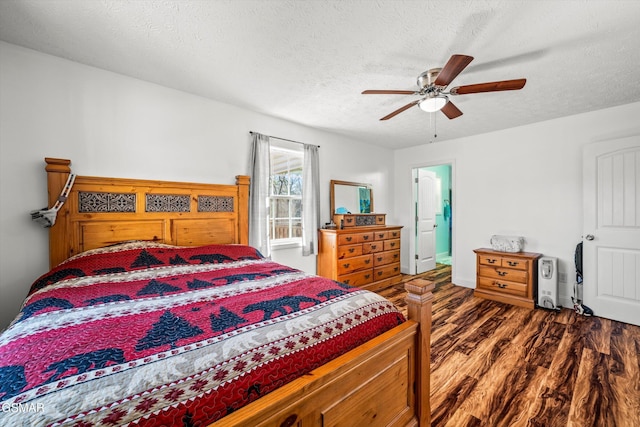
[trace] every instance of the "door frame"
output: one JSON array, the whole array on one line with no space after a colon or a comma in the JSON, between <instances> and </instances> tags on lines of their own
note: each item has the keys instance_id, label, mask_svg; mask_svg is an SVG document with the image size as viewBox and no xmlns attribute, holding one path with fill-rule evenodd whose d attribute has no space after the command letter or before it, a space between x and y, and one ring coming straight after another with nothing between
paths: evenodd
<instances>
[{"instance_id":1,"label":"door frame","mask_svg":"<svg viewBox=\"0 0 640 427\"><path fill-rule=\"evenodd\" d=\"M415 184L414 179L414 170L416 169L447 165L451 167L451 188L452 196L450 201L452 208L452 225L451 246L452 256L451 261L452 273L452 277L454 277L456 258L456 237L457 211L456 171L456 166L455 159L442 159L411 165L409 173L409 186L411 194L409 212L412 212L410 228L408 235L409 241L409 259L408 268L411 275L415 274L416 268L416 263L415 259L416 251L416 234L415 213L416 197L414 189Z\"/></svg>"}]
</instances>

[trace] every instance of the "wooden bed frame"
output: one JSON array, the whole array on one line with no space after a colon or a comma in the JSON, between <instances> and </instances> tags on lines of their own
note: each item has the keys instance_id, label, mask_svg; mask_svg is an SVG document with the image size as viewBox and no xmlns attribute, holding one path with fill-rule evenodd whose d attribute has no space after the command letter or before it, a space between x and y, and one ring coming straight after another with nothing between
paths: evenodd
<instances>
[{"instance_id":1,"label":"wooden bed frame","mask_svg":"<svg viewBox=\"0 0 640 427\"><path fill-rule=\"evenodd\" d=\"M326 426L359 425L430 426L429 384L431 311L433 282L416 279L407 284L408 321L221 419L211 426L241 425L246 426ZM86 250L128 240L145 240L184 246L239 243L248 244L248 212L249 176L236 176L236 185L201 184L146 180L77 176L70 195L58 213L55 224L50 228L50 262L51 268L71 256ZM45 158L48 181L49 206L53 206L63 188L70 173L71 160Z\"/></svg>"}]
</instances>

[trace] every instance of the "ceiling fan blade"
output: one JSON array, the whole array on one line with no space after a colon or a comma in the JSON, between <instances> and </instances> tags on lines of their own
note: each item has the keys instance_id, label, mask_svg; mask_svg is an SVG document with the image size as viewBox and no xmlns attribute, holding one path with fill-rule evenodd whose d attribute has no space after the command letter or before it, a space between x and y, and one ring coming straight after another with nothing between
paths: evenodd
<instances>
[{"instance_id":1,"label":"ceiling fan blade","mask_svg":"<svg viewBox=\"0 0 640 427\"><path fill-rule=\"evenodd\" d=\"M462 55L452 55L449 60L439 73L434 83L435 86L439 86L444 87L448 86L468 65L474 58L470 56Z\"/></svg>"},{"instance_id":2,"label":"ceiling fan blade","mask_svg":"<svg viewBox=\"0 0 640 427\"><path fill-rule=\"evenodd\" d=\"M416 100L398 109L384 117L380 119L381 121L386 120L392 118L398 114L418 104L420 100Z\"/></svg>"},{"instance_id":3,"label":"ceiling fan blade","mask_svg":"<svg viewBox=\"0 0 640 427\"><path fill-rule=\"evenodd\" d=\"M500 81L468 85L456 87L450 90L450 95L459 95L476 93L500 91L517 90L522 89L526 83L526 79L516 79L514 80Z\"/></svg>"},{"instance_id":4,"label":"ceiling fan blade","mask_svg":"<svg viewBox=\"0 0 640 427\"><path fill-rule=\"evenodd\" d=\"M402 90L366 90L361 93L364 94L392 94L407 95L418 94L414 91Z\"/></svg>"},{"instance_id":5,"label":"ceiling fan blade","mask_svg":"<svg viewBox=\"0 0 640 427\"><path fill-rule=\"evenodd\" d=\"M462 115L463 113L450 101L449 100L441 110L449 119L453 119L458 117Z\"/></svg>"}]
</instances>

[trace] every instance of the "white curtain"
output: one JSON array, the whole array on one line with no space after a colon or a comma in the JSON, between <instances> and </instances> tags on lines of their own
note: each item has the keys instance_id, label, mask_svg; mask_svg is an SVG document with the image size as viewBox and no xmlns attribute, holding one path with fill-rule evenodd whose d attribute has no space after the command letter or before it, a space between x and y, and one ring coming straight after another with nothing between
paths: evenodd
<instances>
[{"instance_id":1,"label":"white curtain","mask_svg":"<svg viewBox=\"0 0 640 427\"><path fill-rule=\"evenodd\" d=\"M271 171L270 168L270 140L268 136L257 133L252 133L251 162L250 200L249 201L249 244L257 249L266 257L270 257L269 226L269 191Z\"/></svg>"},{"instance_id":2,"label":"white curtain","mask_svg":"<svg viewBox=\"0 0 640 427\"><path fill-rule=\"evenodd\" d=\"M304 256L312 255L318 253L318 228L320 228L320 207L319 200L320 196L319 179L319 160L318 147L314 145L304 144L303 180L302 203L302 247Z\"/></svg>"}]
</instances>

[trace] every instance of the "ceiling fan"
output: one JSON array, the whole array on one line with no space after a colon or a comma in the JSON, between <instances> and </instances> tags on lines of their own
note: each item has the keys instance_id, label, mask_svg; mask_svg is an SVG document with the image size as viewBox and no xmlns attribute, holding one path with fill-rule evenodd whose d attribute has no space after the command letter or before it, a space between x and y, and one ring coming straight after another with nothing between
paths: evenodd
<instances>
[{"instance_id":1,"label":"ceiling fan","mask_svg":"<svg viewBox=\"0 0 640 427\"><path fill-rule=\"evenodd\" d=\"M418 90L414 91L406 90L365 90L361 94L387 94L410 95L419 95L421 98L406 105L381 118L380 120L388 120L414 106L418 105L423 111L432 112L441 111L451 120L464 114L449 100L448 95L452 96L476 93L515 90L523 89L527 79L519 79L482 83L455 87L446 92L447 87L469 64L475 58L464 55L453 55L443 68L433 68L420 74L417 79Z\"/></svg>"}]
</instances>

